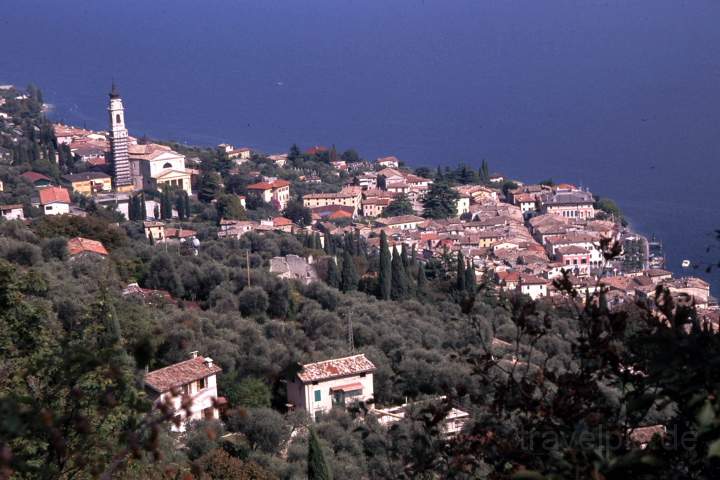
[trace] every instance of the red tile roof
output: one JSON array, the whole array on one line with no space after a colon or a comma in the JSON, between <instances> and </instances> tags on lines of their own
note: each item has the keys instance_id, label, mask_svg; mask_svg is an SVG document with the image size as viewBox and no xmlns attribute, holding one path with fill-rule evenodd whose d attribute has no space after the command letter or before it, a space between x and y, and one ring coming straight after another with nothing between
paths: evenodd
<instances>
[{"instance_id":1,"label":"red tile roof","mask_svg":"<svg viewBox=\"0 0 720 480\"><path fill-rule=\"evenodd\" d=\"M68 192L65 188L55 187L47 187L39 190L39 196L41 205L45 205L58 202L59 203L70 203L70 197Z\"/></svg>"},{"instance_id":2,"label":"red tile roof","mask_svg":"<svg viewBox=\"0 0 720 480\"><path fill-rule=\"evenodd\" d=\"M337 359L332 359L324 361L303 365L302 370L297 374L301 382L306 383L340 377L372 372L376 369L375 365L367 359L364 354L361 354Z\"/></svg>"},{"instance_id":3,"label":"red tile roof","mask_svg":"<svg viewBox=\"0 0 720 480\"><path fill-rule=\"evenodd\" d=\"M337 210L329 215L327 218L331 220L343 219L348 218L352 218L353 214L350 212L343 210Z\"/></svg>"},{"instance_id":4,"label":"red tile roof","mask_svg":"<svg viewBox=\"0 0 720 480\"><path fill-rule=\"evenodd\" d=\"M314 146L306 150L306 153L310 155L315 155L320 153L329 151L330 150L326 147L322 146Z\"/></svg>"},{"instance_id":5,"label":"red tile roof","mask_svg":"<svg viewBox=\"0 0 720 480\"><path fill-rule=\"evenodd\" d=\"M20 204L8 204L6 205L0 205L0 210L7 210L22 209L24 205Z\"/></svg>"},{"instance_id":6,"label":"red tile roof","mask_svg":"<svg viewBox=\"0 0 720 480\"><path fill-rule=\"evenodd\" d=\"M285 217L276 217L274 218L273 219L273 224L275 227L291 225L293 224L292 220L289 219Z\"/></svg>"},{"instance_id":7,"label":"red tile roof","mask_svg":"<svg viewBox=\"0 0 720 480\"><path fill-rule=\"evenodd\" d=\"M101 242L81 237L76 237L68 240L67 245L69 255L74 256L83 253L93 253L104 256L109 254Z\"/></svg>"},{"instance_id":8,"label":"red tile roof","mask_svg":"<svg viewBox=\"0 0 720 480\"><path fill-rule=\"evenodd\" d=\"M178 228L170 227L165 227L165 238L187 238L194 237L197 233L196 231L189 229Z\"/></svg>"},{"instance_id":9,"label":"red tile roof","mask_svg":"<svg viewBox=\"0 0 720 480\"><path fill-rule=\"evenodd\" d=\"M40 173L32 171L27 171L20 175L23 178L33 183L43 180L50 182L52 181L50 177Z\"/></svg>"},{"instance_id":10,"label":"red tile roof","mask_svg":"<svg viewBox=\"0 0 720 480\"><path fill-rule=\"evenodd\" d=\"M168 366L164 368L147 373L145 380L146 385L159 393L167 392L172 389L209 376L215 374L220 373L222 370L219 366L213 363L209 367L205 362L205 358L199 355L198 357Z\"/></svg>"},{"instance_id":11,"label":"red tile roof","mask_svg":"<svg viewBox=\"0 0 720 480\"><path fill-rule=\"evenodd\" d=\"M261 182L250 185L247 188L250 190L266 190L279 188L291 185L287 180L276 180L272 182Z\"/></svg>"}]
</instances>

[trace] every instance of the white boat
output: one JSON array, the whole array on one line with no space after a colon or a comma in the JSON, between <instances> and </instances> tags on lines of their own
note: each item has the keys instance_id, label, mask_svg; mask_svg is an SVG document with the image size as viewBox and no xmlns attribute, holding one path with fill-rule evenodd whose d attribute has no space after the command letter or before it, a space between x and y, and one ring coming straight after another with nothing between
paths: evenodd
<instances>
[{"instance_id":1,"label":"white boat","mask_svg":"<svg viewBox=\"0 0 720 480\"><path fill-rule=\"evenodd\" d=\"M690 267L691 263L690 260L684 259L681 264L683 268L687 268Z\"/></svg>"}]
</instances>

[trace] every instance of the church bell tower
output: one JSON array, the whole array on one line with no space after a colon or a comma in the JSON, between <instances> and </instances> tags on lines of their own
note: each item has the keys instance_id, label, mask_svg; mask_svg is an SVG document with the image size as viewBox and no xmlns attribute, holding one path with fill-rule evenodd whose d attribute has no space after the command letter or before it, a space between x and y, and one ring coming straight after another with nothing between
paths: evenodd
<instances>
[{"instance_id":1,"label":"church bell tower","mask_svg":"<svg viewBox=\"0 0 720 480\"><path fill-rule=\"evenodd\" d=\"M121 97L114 81L109 96L110 100L108 109L110 122L110 136L113 177L116 191L124 192L133 190L133 183L130 166L128 150L128 131L125 126L124 109Z\"/></svg>"}]
</instances>

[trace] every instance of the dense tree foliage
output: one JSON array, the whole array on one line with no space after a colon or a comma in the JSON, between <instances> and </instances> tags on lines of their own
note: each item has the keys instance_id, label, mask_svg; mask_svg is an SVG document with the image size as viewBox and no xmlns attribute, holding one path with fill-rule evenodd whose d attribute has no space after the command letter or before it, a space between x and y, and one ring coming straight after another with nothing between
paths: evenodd
<instances>
[{"instance_id":1,"label":"dense tree foliage","mask_svg":"<svg viewBox=\"0 0 720 480\"><path fill-rule=\"evenodd\" d=\"M406 194L398 194L382 213L382 217L388 217L404 215L410 215L415 213L412 204Z\"/></svg>"},{"instance_id":2,"label":"dense tree foliage","mask_svg":"<svg viewBox=\"0 0 720 480\"><path fill-rule=\"evenodd\" d=\"M430 187L423 201L423 208L424 206L423 216L427 218L438 219L453 217L457 216L457 200L460 198L458 192L452 188L446 183L433 183Z\"/></svg>"}]
</instances>

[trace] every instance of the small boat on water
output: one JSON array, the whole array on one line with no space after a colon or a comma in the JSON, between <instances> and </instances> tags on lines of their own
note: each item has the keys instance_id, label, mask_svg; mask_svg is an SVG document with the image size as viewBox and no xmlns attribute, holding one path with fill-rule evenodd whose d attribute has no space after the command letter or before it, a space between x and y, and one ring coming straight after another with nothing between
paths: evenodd
<instances>
[{"instance_id":1,"label":"small boat on water","mask_svg":"<svg viewBox=\"0 0 720 480\"><path fill-rule=\"evenodd\" d=\"M690 260L685 259L685 260L682 261L681 266L684 268L689 268L691 264Z\"/></svg>"}]
</instances>

